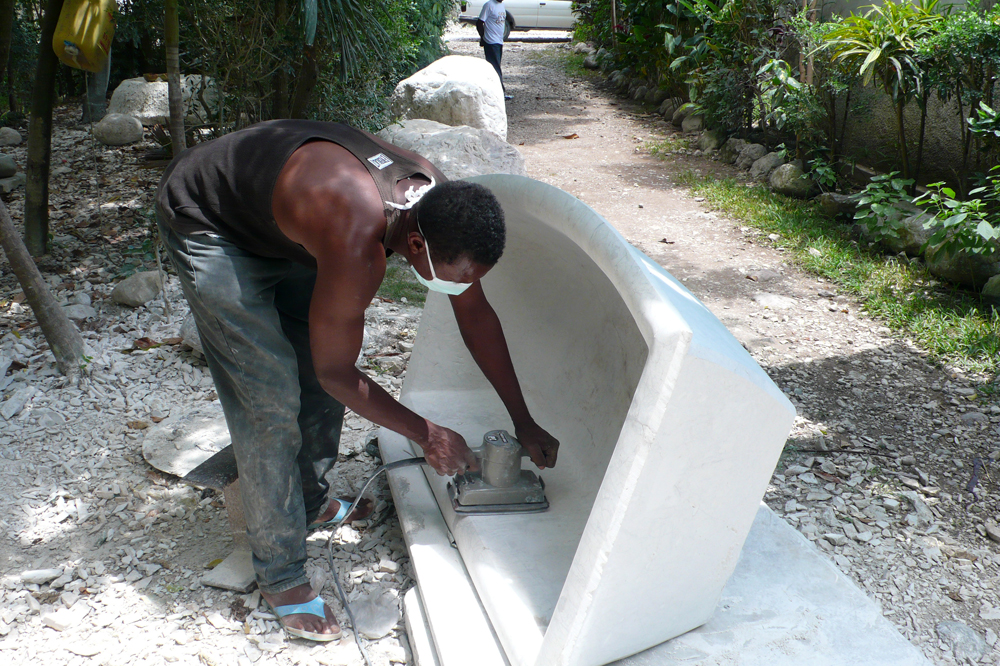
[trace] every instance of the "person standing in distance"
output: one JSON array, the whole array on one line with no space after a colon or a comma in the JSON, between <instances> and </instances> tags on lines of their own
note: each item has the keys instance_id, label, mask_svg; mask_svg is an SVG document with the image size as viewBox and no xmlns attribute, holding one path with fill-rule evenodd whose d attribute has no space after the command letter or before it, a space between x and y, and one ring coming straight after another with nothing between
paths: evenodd
<instances>
[{"instance_id":1,"label":"person standing in distance","mask_svg":"<svg viewBox=\"0 0 1000 666\"><path fill-rule=\"evenodd\" d=\"M483 6L476 23L477 30L480 36L480 43L484 50L485 59L493 66L499 76L504 93L504 100L512 99L511 95L506 94L501 67L505 26L506 22L506 10L502 5L503 0L488 0Z\"/></svg>"}]
</instances>

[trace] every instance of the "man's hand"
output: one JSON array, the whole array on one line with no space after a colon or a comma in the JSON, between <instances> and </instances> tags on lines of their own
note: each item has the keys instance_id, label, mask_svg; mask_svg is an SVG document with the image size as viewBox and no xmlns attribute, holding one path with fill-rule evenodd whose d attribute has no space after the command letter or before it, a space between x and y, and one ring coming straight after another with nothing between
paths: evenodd
<instances>
[{"instance_id":1,"label":"man's hand","mask_svg":"<svg viewBox=\"0 0 1000 666\"><path fill-rule=\"evenodd\" d=\"M560 442L536 423L532 423L515 427L515 436L528 453L531 460L540 470L549 467L555 467Z\"/></svg>"},{"instance_id":2,"label":"man's hand","mask_svg":"<svg viewBox=\"0 0 1000 666\"><path fill-rule=\"evenodd\" d=\"M439 475L450 476L468 471L479 471L479 464L475 455L469 448L461 435L447 428L428 422L428 441L422 445L424 456L429 464Z\"/></svg>"}]
</instances>

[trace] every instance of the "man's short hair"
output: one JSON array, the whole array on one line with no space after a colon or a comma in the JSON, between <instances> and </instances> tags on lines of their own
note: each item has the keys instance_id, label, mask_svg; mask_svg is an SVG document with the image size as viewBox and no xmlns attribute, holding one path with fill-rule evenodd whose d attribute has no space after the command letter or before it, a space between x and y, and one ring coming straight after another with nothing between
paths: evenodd
<instances>
[{"instance_id":1,"label":"man's short hair","mask_svg":"<svg viewBox=\"0 0 1000 666\"><path fill-rule=\"evenodd\" d=\"M465 181L445 181L430 189L422 198L416 208L417 217L422 231L431 247L433 260L450 264L463 256L467 256L480 265L493 266L498 262L504 251L506 236L503 210L493 193L482 185Z\"/></svg>"}]
</instances>

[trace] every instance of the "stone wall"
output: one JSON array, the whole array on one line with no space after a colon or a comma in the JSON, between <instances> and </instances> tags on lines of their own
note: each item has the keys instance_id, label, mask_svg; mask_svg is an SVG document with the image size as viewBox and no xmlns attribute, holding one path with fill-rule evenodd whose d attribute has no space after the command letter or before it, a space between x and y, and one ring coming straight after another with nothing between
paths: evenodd
<instances>
[{"instance_id":1,"label":"stone wall","mask_svg":"<svg viewBox=\"0 0 1000 666\"><path fill-rule=\"evenodd\" d=\"M853 90L851 98L852 111L848 118L845 147L846 155L861 164L868 165L880 171L900 170L895 109L887 95L873 87ZM953 102L945 103L932 94L928 104L922 166L919 179L922 184L944 180L954 182L962 164L962 149L961 126L957 105ZM907 134L911 168L915 170L920 128L920 109L916 103L910 103L904 111L904 124ZM970 148L970 169L975 166L975 146ZM963 112L968 115L967 107Z\"/></svg>"}]
</instances>

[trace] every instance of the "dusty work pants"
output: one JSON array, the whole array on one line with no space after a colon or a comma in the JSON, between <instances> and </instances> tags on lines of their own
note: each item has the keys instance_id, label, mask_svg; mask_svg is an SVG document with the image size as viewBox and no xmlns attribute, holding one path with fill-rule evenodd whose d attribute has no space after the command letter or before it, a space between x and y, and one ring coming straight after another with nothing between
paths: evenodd
<instances>
[{"instance_id":1,"label":"dusty work pants","mask_svg":"<svg viewBox=\"0 0 1000 666\"><path fill-rule=\"evenodd\" d=\"M237 463L250 544L259 587L266 593L278 593L308 582L305 572L307 524L319 514L330 486L324 477L336 461L345 408L322 389L314 371L309 343L308 310L317 272L289 260L267 258L249 253L216 235L182 235L167 228L160 217L159 228L195 319L208 364L227 420Z\"/></svg>"}]
</instances>

